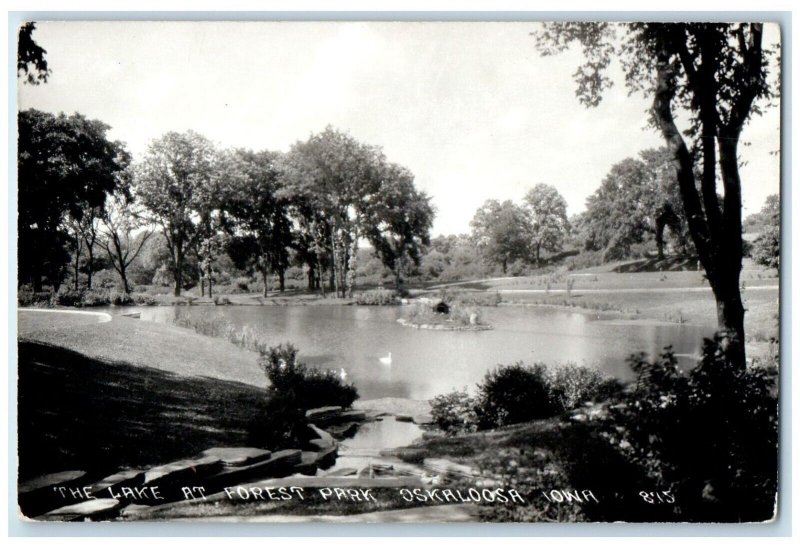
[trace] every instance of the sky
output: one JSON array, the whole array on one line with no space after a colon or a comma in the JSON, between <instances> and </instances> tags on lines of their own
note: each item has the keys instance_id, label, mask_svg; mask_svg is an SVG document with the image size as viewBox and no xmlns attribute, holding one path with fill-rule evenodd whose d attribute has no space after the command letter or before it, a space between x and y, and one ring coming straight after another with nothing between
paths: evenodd
<instances>
[{"instance_id":1,"label":"sky","mask_svg":"<svg viewBox=\"0 0 800 548\"><path fill-rule=\"evenodd\" d=\"M541 58L530 35L536 23L214 22L38 22L34 38L46 51L52 74L46 85L18 85L18 108L83 114L111 125L110 138L124 142L137 160L151 141L169 131L195 130L223 147L282 150L331 125L366 143L381 146L389 160L406 166L415 174L416 185L430 195L437 212L432 234L466 233L475 211L488 199L520 201L527 190L538 183L552 184L566 198L570 215L584 211L586 198L595 191L613 164L664 143L657 132L646 126L650 98L626 93L618 65L611 68L617 82L597 108L587 109L577 101L572 75L582 60L578 50ZM779 192L779 161L780 135L777 107L750 121L741 138L750 145L741 148L744 214L758 212L767 196ZM777 41L777 28L767 26L765 41Z\"/></svg>"}]
</instances>

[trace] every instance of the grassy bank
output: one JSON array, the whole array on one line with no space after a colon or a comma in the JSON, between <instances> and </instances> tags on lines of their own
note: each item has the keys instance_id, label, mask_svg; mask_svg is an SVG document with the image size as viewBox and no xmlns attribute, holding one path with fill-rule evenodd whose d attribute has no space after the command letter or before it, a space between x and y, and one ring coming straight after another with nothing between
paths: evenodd
<instances>
[{"instance_id":1,"label":"grassy bank","mask_svg":"<svg viewBox=\"0 0 800 548\"><path fill-rule=\"evenodd\" d=\"M209 377L229 381L240 382L258 387L265 387L266 380L258 364L258 355L240 348L229 342L200 335L188 329L114 315L111 322L101 323L80 315L20 311L19 316L19 340L37 342L59 346L97 360L111 362L124 362L129 365L156 369L181 375Z\"/></svg>"},{"instance_id":2,"label":"grassy bank","mask_svg":"<svg viewBox=\"0 0 800 548\"><path fill-rule=\"evenodd\" d=\"M19 347L18 418L19 471L21 479L69 469L77 469L100 475L124 467L137 467L162 463L194 455L210 447L221 445L235 446L248 445L253 431L259 428L259 421L263 420L264 390L245 384L178 374L161 369L95 359L71 350L37 342L20 342Z\"/></svg>"}]
</instances>

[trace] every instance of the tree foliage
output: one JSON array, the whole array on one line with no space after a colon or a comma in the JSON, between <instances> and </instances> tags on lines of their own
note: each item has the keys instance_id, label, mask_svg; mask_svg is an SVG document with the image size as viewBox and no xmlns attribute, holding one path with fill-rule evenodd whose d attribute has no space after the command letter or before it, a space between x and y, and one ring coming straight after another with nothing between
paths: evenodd
<instances>
[{"instance_id":1,"label":"tree foliage","mask_svg":"<svg viewBox=\"0 0 800 548\"><path fill-rule=\"evenodd\" d=\"M587 249L604 251L607 261L629 257L632 245L655 239L659 256L663 258L666 228L670 229L671 239L681 252L685 252L687 247L686 223L674 170L668 151L663 149L641 151L639 158L628 158L614 165L596 192L587 198L587 209L583 219Z\"/></svg>"},{"instance_id":2,"label":"tree foliage","mask_svg":"<svg viewBox=\"0 0 800 548\"><path fill-rule=\"evenodd\" d=\"M541 183L535 186L527 192L524 198L524 207L529 217L529 231L533 256L539 265L542 250L554 253L562 251L564 240L570 229L566 211L566 201L557 190L552 186Z\"/></svg>"},{"instance_id":3,"label":"tree foliage","mask_svg":"<svg viewBox=\"0 0 800 548\"><path fill-rule=\"evenodd\" d=\"M100 245L106 253L113 268L118 274L122 291L127 294L131 289L129 278L129 269L140 254L154 232L146 221L140 206L127 188L124 187L111 195L107 201L105 214L102 219L102 223Z\"/></svg>"},{"instance_id":4,"label":"tree foliage","mask_svg":"<svg viewBox=\"0 0 800 548\"><path fill-rule=\"evenodd\" d=\"M65 248L69 240L66 224L69 218L81 223L87 213L103 209L107 196L122 184L130 158L121 143L109 140L106 136L109 126L97 120L91 120L79 114L68 116L64 114L55 115L31 109L19 113L18 166L19 193L18 197L19 277L21 283L30 282L40 291L44 276L53 287L60 285L68 255Z\"/></svg>"},{"instance_id":5,"label":"tree foliage","mask_svg":"<svg viewBox=\"0 0 800 548\"><path fill-rule=\"evenodd\" d=\"M18 37L17 62L17 75L25 84L36 85L46 82L52 71L49 68L45 56L47 52L33 40L32 35L36 28L36 22L26 22L19 28Z\"/></svg>"},{"instance_id":6,"label":"tree foliage","mask_svg":"<svg viewBox=\"0 0 800 548\"><path fill-rule=\"evenodd\" d=\"M476 212L470 224L472 231L472 238L480 254L487 262L501 265L504 275L507 271L508 264L516 260L528 260L531 239L529 219L525 211L519 206L508 200L501 203L497 200L487 200Z\"/></svg>"},{"instance_id":7,"label":"tree foliage","mask_svg":"<svg viewBox=\"0 0 800 548\"><path fill-rule=\"evenodd\" d=\"M189 250L193 249L204 235L203 226L211 216L220 197L217 186L218 180L216 169L216 150L208 139L192 131L182 133L170 132L150 143L143 159L136 167L137 193L155 223L160 226L169 250L174 281L174 295L180 295L183 284L186 255Z\"/></svg>"},{"instance_id":8,"label":"tree foliage","mask_svg":"<svg viewBox=\"0 0 800 548\"><path fill-rule=\"evenodd\" d=\"M232 249L240 250L235 255L239 265L255 267L262 275L265 297L268 289L268 278L270 271L278 271L280 290L284 291L284 275L289 263L289 247L292 243L292 228L289 216L289 199L280 193L282 184L279 165L282 155L268 151L253 152L248 150L238 149L229 154L225 171L225 209L233 227Z\"/></svg>"},{"instance_id":9,"label":"tree foliage","mask_svg":"<svg viewBox=\"0 0 800 548\"><path fill-rule=\"evenodd\" d=\"M327 255L331 268L331 280L334 289L339 296L352 295L357 263L359 239L368 238L385 264L395 272L399 284L404 257L417 264L419 260L419 246L427 241L433 215L428 198L414 189L412 175L404 168L389 163L379 148L361 143L349 135L329 126L322 132L292 146L283 163L284 192L295 205L294 210L299 213L301 226L321 269L323 258Z\"/></svg>"},{"instance_id":10,"label":"tree foliage","mask_svg":"<svg viewBox=\"0 0 800 548\"><path fill-rule=\"evenodd\" d=\"M780 269L780 199L778 195L772 195L767 198L763 207L759 214L761 222L761 228L759 236L753 243L752 254L753 260L758 264L771 268Z\"/></svg>"}]
</instances>

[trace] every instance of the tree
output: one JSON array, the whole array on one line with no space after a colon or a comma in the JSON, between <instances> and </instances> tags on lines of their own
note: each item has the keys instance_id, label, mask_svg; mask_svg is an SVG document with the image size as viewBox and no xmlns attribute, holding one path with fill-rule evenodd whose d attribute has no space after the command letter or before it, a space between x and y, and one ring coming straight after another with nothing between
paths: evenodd
<instances>
[{"instance_id":1,"label":"tree","mask_svg":"<svg viewBox=\"0 0 800 548\"><path fill-rule=\"evenodd\" d=\"M407 168L394 164L387 164L381 182L378 198L372 202L367 218L365 234L383 263L387 267L394 273L396 289L400 289L402 282L402 276L408 261L419 267L424 246L430 245L430 232L433 222L434 210L427 195L415 188L413 175Z\"/></svg>"},{"instance_id":2,"label":"tree","mask_svg":"<svg viewBox=\"0 0 800 548\"><path fill-rule=\"evenodd\" d=\"M528 191L524 198L524 207L529 217L530 234L532 238L531 242L537 266L540 265L540 254L542 250L554 253L562 251L564 240L570 229L566 211L566 201L554 187L541 183Z\"/></svg>"},{"instance_id":3,"label":"tree","mask_svg":"<svg viewBox=\"0 0 800 548\"><path fill-rule=\"evenodd\" d=\"M113 194L107 202L105 214L102 219L100 245L107 254L112 266L119 276L122 289L125 294L130 293L129 268L139 256L147 242L154 232L146 223L143 213L138 206L133 195L126 191L118 191Z\"/></svg>"},{"instance_id":4,"label":"tree","mask_svg":"<svg viewBox=\"0 0 800 548\"><path fill-rule=\"evenodd\" d=\"M180 296L183 285L187 251L193 250L204 235L199 229L213 212L219 194L216 190L219 180L215 171L216 153L214 146L208 139L193 131L182 133L170 132L149 144L144 158L136 167L135 176L137 194L151 215L152 221L160 226L169 250L174 283L174 296Z\"/></svg>"},{"instance_id":5,"label":"tree","mask_svg":"<svg viewBox=\"0 0 800 548\"><path fill-rule=\"evenodd\" d=\"M33 32L36 28L36 22L27 22L20 27L18 35L17 64L17 76L23 78L23 83L33 85L37 85L42 82L46 83L48 78L52 71L48 68L48 64L45 56L47 52L33 40L32 36Z\"/></svg>"},{"instance_id":6,"label":"tree","mask_svg":"<svg viewBox=\"0 0 800 548\"><path fill-rule=\"evenodd\" d=\"M664 258L665 230L669 226L674 239L683 251L687 247L684 235L685 220L677 183L668 150L662 148L658 150L646 150L641 152L639 158L628 158L614 165L604 179L599 189L587 199L587 208L584 220L589 249L603 249L606 261L630 257L632 245L648 241L648 237L654 237L659 258Z\"/></svg>"},{"instance_id":7,"label":"tree","mask_svg":"<svg viewBox=\"0 0 800 548\"><path fill-rule=\"evenodd\" d=\"M761 232L753 244L752 255L754 261L758 264L771 268L780 269L780 199L778 195L769 195L766 200L759 215L762 220L762 225Z\"/></svg>"},{"instance_id":8,"label":"tree","mask_svg":"<svg viewBox=\"0 0 800 548\"><path fill-rule=\"evenodd\" d=\"M55 115L31 109L19 113L18 166L19 193L18 197L19 283L32 283L36 291L41 291L44 276L56 290L63 279L64 268L69 260L65 247L69 239L66 226L69 217L81 223L88 212L103 208L107 195L120 185L130 159L121 143L108 140L106 136L109 126L97 120L90 120L77 113L69 116L63 114Z\"/></svg>"},{"instance_id":9,"label":"tree","mask_svg":"<svg viewBox=\"0 0 800 548\"><path fill-rule=\"evenodd\" d=\"M472 231L472 239L484 260L492 264L499 264L502 268L503 275L507 273L508 264L515 260L528 260L531 240L531 228L528 216L524 210L509 200L502 202L495 200L487 200L476 212L470 224Z\"/></svg>"},{"instance_id":10,"label":"tree","mask_svg":"<svg viewBox=\"0 0 800 548\"><path fill-rule=\"evenodd\" d=\"M359 237L365 227L365 220L373 202L380 199L379 194L381 179L386 161L381 151L376 147L360 143L348 134L336 130L328 126L323 132L313 135L306 141L294 144L282 163L282 177L286 184L280 195L287 197L301 209L306 231L314 241L313 247L321 265L320 255L327 249L330 258L332 287L342 297L352 293Z\"/></svg>"},{"instance_id":11,"label":"tree","mask_svg":"<svg viewBox=\"0 0 800 548\"><path fill-rule=\"evenodd\" d=\"M585 62L575 74L578 99L587 106L596 106L612 82L605 72L614 56L621 58L626 84L631 92L642 92L652 97L651 122L662 134L674 164L683 206L692 239L716 299L718 325L729 348L729 354L738 367L745 367L744 316L739 280L742 263L741 181L739 173L738 150L742 130L751 116L760 113L760 104L776 95L767 79L768 65L775 52L762 45L763 25L758 23L628 23L624 24L572 22L544 23L542 30L533 34L543 55L559 54L575 42L581 44ZM687 126L682 133L675 120L675 110L688 114ZM723 199L719 199L717 188L718 177L722 181ZM616 40L615 29L622 29L622 40ZM699 173L699 190L695 173Z\"/></svg>"},{"instance_id":12,"label":"tree","mask_svg":"<svg viewBox=\"0 0 800 548\"><path fill-rule=\"evenodd\" d=\"M271 270L278 273L280 292L285 291L285 272L289 264L289 247L292 242L291 221L289 217L289 199L279 193L282 187L279 165L281 154L269 151L255 152L244 150L232 151L230 161L231 165L226 169L227 177L225 208L231 218L234 229L234 248L245 252L236 254L238 267L248 262L254 265L261 273L264 286L263 293L266 298L269 287L268 278Z\"/></svg>"}]
</instances>

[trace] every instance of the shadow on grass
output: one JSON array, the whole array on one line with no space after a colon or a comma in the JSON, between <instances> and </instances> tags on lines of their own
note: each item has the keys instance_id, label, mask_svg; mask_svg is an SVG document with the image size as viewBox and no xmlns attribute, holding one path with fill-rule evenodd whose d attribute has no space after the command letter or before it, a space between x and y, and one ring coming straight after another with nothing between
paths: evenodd
<instances>
[{"instance_id":1,"label":"shadow on grass","mask_svg":"<svg viewBox=\"0 0 800 548\"><path fill-rule=\"evenodd\" d=\"M198 377L184 377L151 368L104 362L58 347L23 340L19 343L18 416L19 476L21 480L52 472L74 469L100 474L126 467L137 467L166 462L194 455L212 446L252 445L253 434L265 418L266 391L245 384Z\"/></svg>"}]
</instances>

